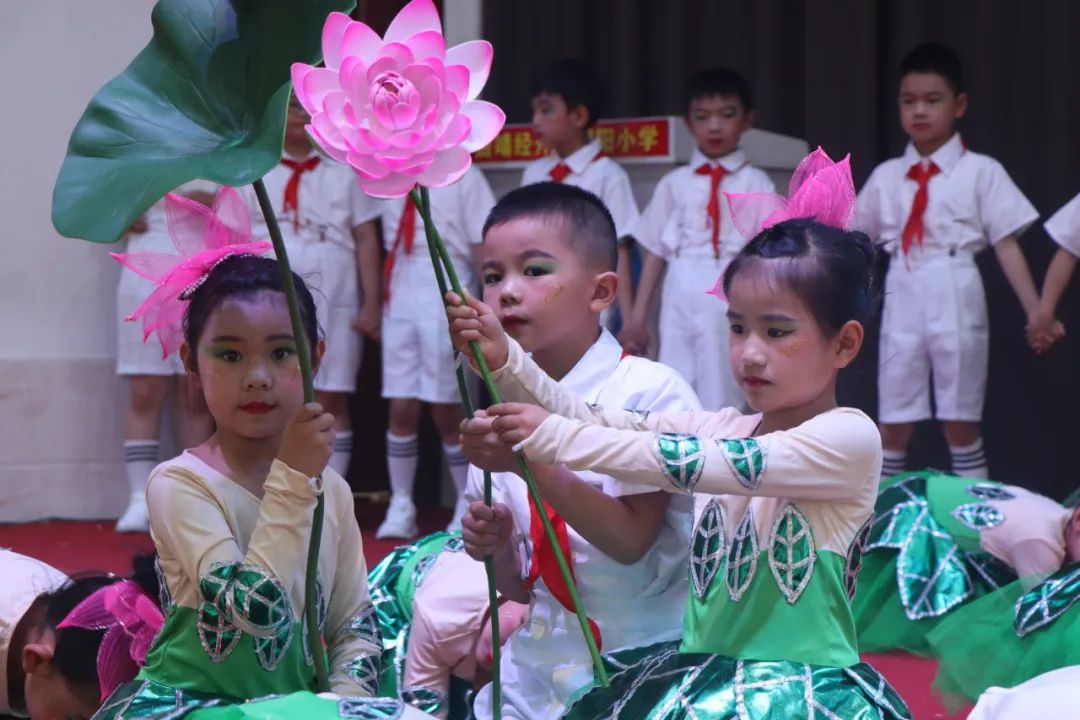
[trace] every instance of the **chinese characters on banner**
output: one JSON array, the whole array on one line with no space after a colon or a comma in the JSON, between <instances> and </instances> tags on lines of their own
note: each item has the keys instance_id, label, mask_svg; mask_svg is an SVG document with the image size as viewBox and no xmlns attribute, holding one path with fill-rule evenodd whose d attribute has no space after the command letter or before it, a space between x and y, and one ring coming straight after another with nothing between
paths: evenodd
<instances>
[{"instance_id":1,"label":"chinese characters on banner","mask_svg":"<svg viewBox=\"0 0 1080 720\"><path fill-rule=\"evenodd\" d=\"M603 153L616 159L672 159L672 122L679 119L668 117L617 119L598 122L589 132L592 137L600 140ZM547 154L548 150L541 142L529 124L507 124L493 142L475 153L473 157L476 162L482 164L521 163L530 161Z\"/></svg>"}]
</instances>

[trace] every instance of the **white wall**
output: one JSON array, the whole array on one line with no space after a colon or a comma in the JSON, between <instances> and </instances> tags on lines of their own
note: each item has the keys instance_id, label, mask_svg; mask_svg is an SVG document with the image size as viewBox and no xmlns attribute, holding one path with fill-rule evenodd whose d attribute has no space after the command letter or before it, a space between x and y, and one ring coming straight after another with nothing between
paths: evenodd
<instances>
[{"instance_id":1,"label":"white wall","mask_svg":"<svg viewBox=\"0 0 1080 720\"><path fill-rule=\"evenodd\" d=\"M0 214L5 219L0 260L0 522L49 517L114 517L123 508L126 492L120 453L122 411L127 401L123 386L115 376L115 290L119 266L106 255L113 247L58 237L50 222L51 192L72 128L94 92L123 69L151 37L150 14L153 0L4 0L0 5L0 84L5 90L0 130L5 146L0 167Z\"/></svg>"}]
</instances>

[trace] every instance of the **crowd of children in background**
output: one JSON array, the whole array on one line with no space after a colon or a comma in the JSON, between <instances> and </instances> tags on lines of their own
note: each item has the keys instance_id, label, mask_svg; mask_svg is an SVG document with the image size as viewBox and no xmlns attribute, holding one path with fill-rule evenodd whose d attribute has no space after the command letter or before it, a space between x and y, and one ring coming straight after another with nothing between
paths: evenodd
<instances>
[{"instance_id":1,"label":"crowd of children in background","mask_svg":"<svg viewBox=\"0 0 1080 720\"><path fill-rule=\"evenodd\" d=\"M501 664L503 717L908 718L904 702L858 652L899 648L943 658L942 687L973 700L991 684L1013 685L1080 660L1080 513L1018 487L990 482L980 429L986 389L989 322L976 254L991 246L1027 317L1026 339L1042 353L1065 334L1055 310L1080 254L1080 195L1044 225L1059 247L1039 293L1017 240L1040 216L996 160L967 148L956 126L968 108L960 62L949 48L928 43L907 54L899 69L900 122L910 141L903 155L878 165L856 196L848 164L815 152L797 168L786 199L740 149L740 137L755 121L747 79L726 67L701 71L690 80L684 119L697 145L689 164L667 173L640 214L626 173L588 133L603 111L603 82L577 61L560 61L538 76L532 99L533 126L550 153L526 167L520 187L497 201L483 173L473 167L456 185L431 191L432 212L470 296L440 298L415 205L364 196L346 169L316 153L305 134L305 108L291 103L282 162L266 178L293 266L305 337L294 337L255 198L196 184L179 188L130 229L129 252L160 252L183 227L223 233L236 248L203 248L204 273L168 302L184 302L181 352L163 360L122 322L117 372L132 378L123 449L132 499L116 529L152 532L161 600L147 583L95 577L71 579L27 557L0 554L9 582L0 596L0 711L36 717L178 717L225 704L313 689L312 634L323 638L334 692L344 696L390 695L441 718L469 703L476 718L492 718L490 616L497 614L505 643ZM391 499L377 538L415 539L419 425L426 408L438 432L457 501L448 531L400 548L367 574L346 473L353 442L346 396L355 391L364 334L381 343ZM877 421L836 403L836 376L859 355L867 323L883 297ZM478 343L507 401L463 421L454 369L455 349L474 362L470 342ZM539 516L550 518L612 677L610 687L596 686L588 648ZM906 472L913 423L939 419L951 454L952 474ZM318 494L327 500L318 575L318 628L304 618L305 558ZM1008 719L1025 691L1042 701L1065 683L1037 682L1013 697L990 693L979 717ZM173 392L182 454L158 465L162 410ZM128 316L153 288L125 269L117 296L121 317ZM312 352L318 402L303 404L296 353L301 342ZM516 471L515 452L527 456L546 504L532 504ZM659 363L646 359L649 311L660 286ZM489 607L480 558L493 557L500 605ZM873 276L876 252L890 256L883 296ZM494 503L482 503L482 472L493 474ZM631 272L633 252L643 256L636 289ZM106 621L79 624L99 604ZM104 643L115 624L128 644ZM206 221L183 224L185 211Z\"/></svg>"}]
</instances>

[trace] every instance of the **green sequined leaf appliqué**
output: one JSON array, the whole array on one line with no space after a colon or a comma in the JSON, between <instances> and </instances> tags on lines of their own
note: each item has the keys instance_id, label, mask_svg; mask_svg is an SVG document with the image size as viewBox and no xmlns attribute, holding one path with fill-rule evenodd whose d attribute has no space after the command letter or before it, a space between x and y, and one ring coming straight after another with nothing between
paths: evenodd
<instances>
[{"instance_id":1,"label":"green sequined leaf appliqu\u00e9","mask_svg":"<svg viewBox=\"0 0 1080 720\"><path fill-rule=\"evenodd\" d=\"M1067 611L1080 600L1080 563L1071 565L1055 574L1022 596L1015 605L1014 628L1018 637L1022 637L1051 623Z\"/></svg>"},{"instance_id":2,"label":"green sequined leaf appliqu\u00e9","mask_svg":"<svg viewBox=\"0 0 1080 720\"><path fill-rule=\"evenodd\" d=\"M717 441L732 472L743 486L751 490L756 489L761 483L766 467L766 454L758 441L752 438L743 439L729 439Z\"/></svg>"},{"instance_id":3,"label":"green sequined leaf appliqu\u00e9","mask_svg":"<svg viewBox=\"0 0 1080 720\"><path fill-rule=\"evenodd\" d=\"M844 585L850 602L854 599L856 592L858 575L862 562L862 558L866 550L872 526L872 520L867 520L854 538L847 554L844 571Z\"/></svg>"},{"instance_id":4,"label":"green sequined leaf appliqu\u00e9","mask_svg":"<svg viewBox=\"0 0 1080 720\"><path fill-rule=\"evenodd\" d=\"M283 586L269 571L254 565L240 565L237 570L232 585L232 591L228 596L232 612L245 623L262 632L279 632L282 627L293 623L293 615L290 600Z\"/></svg>"},{"instance_id":5,"label":"green sequined leaf appliqu\u00e9","mask_svg":"<svg viewBox=\"0 0 1080 720\"><path fill-rule=\"evenodd\" d=\"M293 639L294 631L292 622L282 625L272 636L255 638L255 653L260 666L270 673L276 669L284 657Z\"/></svg>"},{"instance_id":6,"label":"green sequined leaf appliqu\u00e9","mask_svg":"<svg viewBox=\"0 0 1080 720\"><path fill-rule=\"evenodd\" d=\"M978 499L1003 501L1012 500L1015 496L996 483L986 482L978 482L968 485L965 489L967 493Z\"/></svg>"},{"instance_id":7,"label":"green sequined leaf appliqu\u00e9","mask_svg":"<svg viewBox=\"0 0 1080 720\"><path fill-rule=\"evenodd\" d=\"M752 581L756 573L759 549L752 508L748 508L744 517L737 528L732 539L727 555L727 565L726 582L729 595L732 601L737 602L742 598Z\"/></svg>"},{"instance_id":8,"label":"green sequined leaf appliqu\u00e9","mask_svg":"<svg viewBox=\"0 0 1080 720\"><path fill-rule=\"evenodd\" d=\"M924 476L911 476L885 489L878 498L866 552L881 548L897 549L897 584L901 603L909 620L941 616L973 595L973 584L965 562L953 538L933 517L925 497L926 483Z\"/></svg>"},{"instance_id":9,"label":"green sequined leaf appliqu\u00e9","mask_svg":"<svg viewBox=\"0 0 1080 720\"><path fill-rule=\"evenodd\" d=\"M367 691L374 695L378 687L380 664L379 658L370 654L362 654L344 663L342 667L345 674Z\"/></svg>"},{"instance_id":10,"label":"green sequined leaf appliqu\u00e9","mask_svg":"<svg viewBox=\"0 0 1080 720\"><path fill-rule=\"evenodd\" d=\"M351 636L377 645L381 643L380 631L378 626L376 606L370 605L348 620L345 626L345 632Z\"/></svg>"},{"instance_id":11,"label":"green sequined leaf appliqu\u00e9","mask_svg":"<svg viewBox=\"0 0 1080 720\"><path fill-rule=\"evenodd\" d=\"M979 503L969 503L954 508L951 514L958 521L969 528L975 530L985 530L1001 524L1005 518L1001 511L991 506Z\"/></svg>"},{"instance_id":12,"label":"green sequined leaf appliqu\u00e9","mask_svg":"<svg viewBox=\"0 0 1080 720\"><path fill-rule=\"evenodd\" d=\"M197 614L197 634L201 645L209 658L216 663L223 661L239 643L242 634L231 620L231 615L228 609L227 594L237 569L236 564L221 562L213 564L200 581L200 591L204 600Z\"/></svg>"},{"instance_id":13,"label":"green sequined leaf appliqu\u00e9","mask_svg":"<svg viewBox=\"0 0 1080 720\"><path fill-rule=\"evenodd\" d=\"M704 463L704 455L700 438L694 435L663 433L656 435L654 451L660 463L663 474L674 486L686 492L692 492L700 478Z\"/></svg>"},{"instance_id":14,"label":"green sequined leaf appliqu\u00e9","mask_svg":"<svg viewBox=\"0 0 1080 720\"><path fill-rule=\"evenodd\" d=\"M794 506L788 503L778 515L771 530L768 557L769 566L781 592L789 604L794 604L810 582L813 572L816 559L816 549L809 520Z\"/></svg>"},{"instance_id":15,"label":"green sequined leaf appliqu\u00e9","mask_svg":"<svg viewBox=\"0 0 1080 720\"><path fill-rule=\"evenodd\" d=\"M399 700L388 698L341 698L338 702L338 716L345 720L395 720L401 717L404 711L403 703Z\"/></svg>"},{"instance_id":16,"label":"green sequined leaf appliqu\u00e9","mask_svg":"<svg viewBox=\"0 0 1080 720\"><path fill-rule=\"evenodd\" d=\"M698 600L704 600L710 586L722 563L725 549L725 530L722 509L716 499L711 499L702 513L694 534L690 558L690 578L694 593Z\"/></svg>"},{"instance_id":17,"label":"green sequined leaf appliqu\u00e9","mask_svg":"<svg viewBox=\"0 0 1080 720\"><path fill-rule=\"evenodd\" d=\"M419 686L405 688L401 693L402 700L409 705L433 716L438 716L449 708L449 703L446 694L438 690Z\"/></svg>"}]
</instances>

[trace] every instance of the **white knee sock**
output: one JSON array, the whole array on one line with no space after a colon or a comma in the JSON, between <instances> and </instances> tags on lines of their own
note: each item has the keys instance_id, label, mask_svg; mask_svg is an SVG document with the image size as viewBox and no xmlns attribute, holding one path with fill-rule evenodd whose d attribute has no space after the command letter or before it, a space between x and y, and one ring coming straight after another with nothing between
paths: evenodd
<instances>
[{"instance_id":1,"label":"white knee sock","mask_svg":"<svg viewBox=\"0 0 1080 720\"><path fill-rule=\"evenodd\" d=\"M903 472L906 470L906 464L907 454L906 450L901 450L883 449L883 459L881 471L881 479L883 480Z\"/></svg>"},{"instance_id":2,"label":"white knee sock","mask_svg":"<svg viewBox=\"0 0 1080 720\"><path fill-rule=\"evenodd\" d=\"M460 444L449 445L444 443L442 446L448 467L449 472L456 491L456 499L461 500L464 496L467 482L469 462L462 450Z\"/></svg>"},{"instance_id":3,"label":"white knee sock","mask_svg":"<svg viewBox=\"0 0 1080 720\"><path fill-rule=\"evenodd\" d=\"M155 440L125 440L123 444L123 453L130 494L132 498L141 498L145 496L146 487L149 475L158 462L159 442Z\"/></svg>"},{"instance_id":4,"label":"white knee sock","mask_svg":"<svg viewBox=\"0 0 1080 720\"><path fill-rule=\"evenodd\" d=\"M964 446L949 446L952 463L952 470L953 474L965 477L988 479L988 469L982 438L971 444Z\"/></svg>"},{"instance_id":5,"label":"white knee sock","mask_svg":"<svg viewBox=\"0 0 1080 720\"><path fill-rule=\"evenodd\" d=\"M387 431L387 457L389 476L392 494L396 496L405 496L411 500L415 481L415 477L419 459L418 438L416 434L405 436L399 436Z\"/></svg>"},{"instance_id":6,"label":"white knee sock","mask_svg":"<svg viewBox=\"0 0 1080 720\"><path fill-rule=\"evenodd\" d=\"M332 454L329 462L329 466L344 478L347 476L353 445L353 432L349 430L347 431L338 431L333 442L332 449Z\"/></svg>"}]
</instances>

